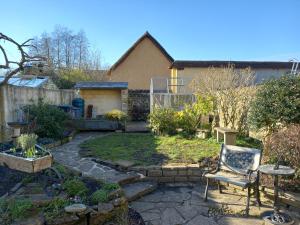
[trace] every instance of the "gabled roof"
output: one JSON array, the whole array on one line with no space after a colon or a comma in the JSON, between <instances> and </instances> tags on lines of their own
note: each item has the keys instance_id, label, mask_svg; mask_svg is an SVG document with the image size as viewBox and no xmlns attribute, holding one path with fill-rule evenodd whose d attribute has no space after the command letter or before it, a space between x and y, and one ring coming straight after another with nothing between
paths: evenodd
<instances>
[{"instance_id":1,"label":"gabled roof","mask_svg":"<svg viewBox=\"0 0 300 225\"><path fill-rule=\"evenodd\" d=\"M128 87L128 82L77 82L75 86L73 87L76 89L127 89Z\"/></svg>"},{"instance_id":2,"label":"gabled roof","mask_svg":"<svg viewBox=\"0 0 300 225\"><path fill-rule=\"evenodd\" d=\"M222 67L227 66L230 64L235 66L235 68L245 68L250 67L253 69L265 69L263 68L270 69L291 69L293 64L293 62L268 61L211 61L203 60L199 61L183 60L177 60L172 63L172 64L170 68L185 69L183 68L197 68L218 67Z\"/></svg>"},{"instance_id":3,"label":"gabled roof","mask_svg":"<svg viewBox=\"0 0 300 225\"><path fill-rule=\"evenodd\" d=\"M143 35L127 50L116 63L113 64L110 69L109 72L112 70L116 69L130 54L144 39L148 38L161 52L170 62L171 64L174 60L162 46L147 30L144 35Z\"/></svg>"}]
</instances>

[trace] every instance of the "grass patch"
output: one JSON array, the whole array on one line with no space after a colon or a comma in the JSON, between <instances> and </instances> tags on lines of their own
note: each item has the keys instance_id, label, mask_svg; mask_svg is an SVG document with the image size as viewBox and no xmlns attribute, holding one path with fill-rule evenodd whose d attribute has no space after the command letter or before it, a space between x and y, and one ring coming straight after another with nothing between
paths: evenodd
<instances>
[{"instance_id":1,"label":"grass patch","mask_svg":"<svg viewBox=\"0 0 300 225\"><path fill-rule=\"evenodd\" d=\"M215 156L219 153L220 148L220 144L213 139L208 139L204 140L200 139L188 139L181 136L156 136L152 134L146 134L138 133L140 134L124 133L117 133L107 136L89 140L80 146L90 150L93 156L106 160L116 161L120 159L132 161L139 165L147 165L160 164L164 162L173 163L193 163L198 162L199 158Z\"/></svg>"},{"instance_id":2,"label":"grass patch","mask_svg":"<svg viewBox=\"0 0 300 225\"><path fill-rule=\"evenodd\" d=\"M94 157L98 157L104 160L116 161L121 159L135 162L138 165L156 165L164 163L196 163L203 158L208 157L213 157L218 155L220 150L220 143L216 142L216 140L212 138L208 139L201 139L195 138L189 139L178 135L172 136L157 136L150 133L115 133L108 136L96 138L85 142L80 146L90 151ZM237 137L237 145L240 146L262 149L261 142L255 139L246 137Z\"/></svg>"}]
</instances>

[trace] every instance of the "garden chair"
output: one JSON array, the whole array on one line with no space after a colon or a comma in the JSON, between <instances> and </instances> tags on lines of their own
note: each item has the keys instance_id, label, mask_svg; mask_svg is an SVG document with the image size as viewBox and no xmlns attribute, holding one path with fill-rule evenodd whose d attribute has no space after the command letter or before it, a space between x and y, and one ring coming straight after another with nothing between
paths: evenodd
<instances>
[{"instance_id":1,"label":"garden chair","mask_svg":"<svg viewBox=\"0 0 300 225\"><path fill-rule=\"evenodd\" d=\"M255 193L256 199L259 206L261 205L260 199L259 188L259 177L258 168L260 164L262 153L262 151L258 149L249 148L222 144L219 160L217 166L216 170L209 170L202 175L207 178L207 182L205 190L205 201L207 201L208 190L209 180L212 179L217 180L219 192L222 193L220 182L223 182L239 186L248 191L247 195L246 214L248 217L249 213L249 207L251 192L251 188L253 188Z\"/></svg>"}]
</instances>

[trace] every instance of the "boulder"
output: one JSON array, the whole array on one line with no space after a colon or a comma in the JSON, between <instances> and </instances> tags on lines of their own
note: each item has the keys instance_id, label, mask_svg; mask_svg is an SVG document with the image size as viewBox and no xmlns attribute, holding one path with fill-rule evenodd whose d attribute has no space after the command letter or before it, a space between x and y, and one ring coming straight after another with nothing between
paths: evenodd
<instances>
[{"instance_id":1,"label":"boulder","mask_svg":"<svg viewBox=\"0 0 300 225\"><path fill-rule=\"evenodd\" d=\"M70 213L77 213L84 212L87 208L87 206L83 204L74 204L67 206L64 208L65 212Z\"/></svg>"}]
</instances>

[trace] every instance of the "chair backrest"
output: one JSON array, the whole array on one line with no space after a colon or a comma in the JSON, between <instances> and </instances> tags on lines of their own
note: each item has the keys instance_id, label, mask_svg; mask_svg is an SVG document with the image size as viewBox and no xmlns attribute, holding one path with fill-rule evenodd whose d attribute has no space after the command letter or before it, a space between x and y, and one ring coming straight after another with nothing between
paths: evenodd
<instances>
[{"instance_id":1,"label":"chair backrest","mask_svg":"<svg viewBox=\"0 0 300 225\"><path fill-rule=\"evenodd\" d=\"M247 174L248 169L256 171L257 170L260 164L262 153L262 151L258 149L228 145L223 144L221 148L219 163L219 168L225 170L233 170L240 173L245 174Z\"/></svg>"}]
</instances>

